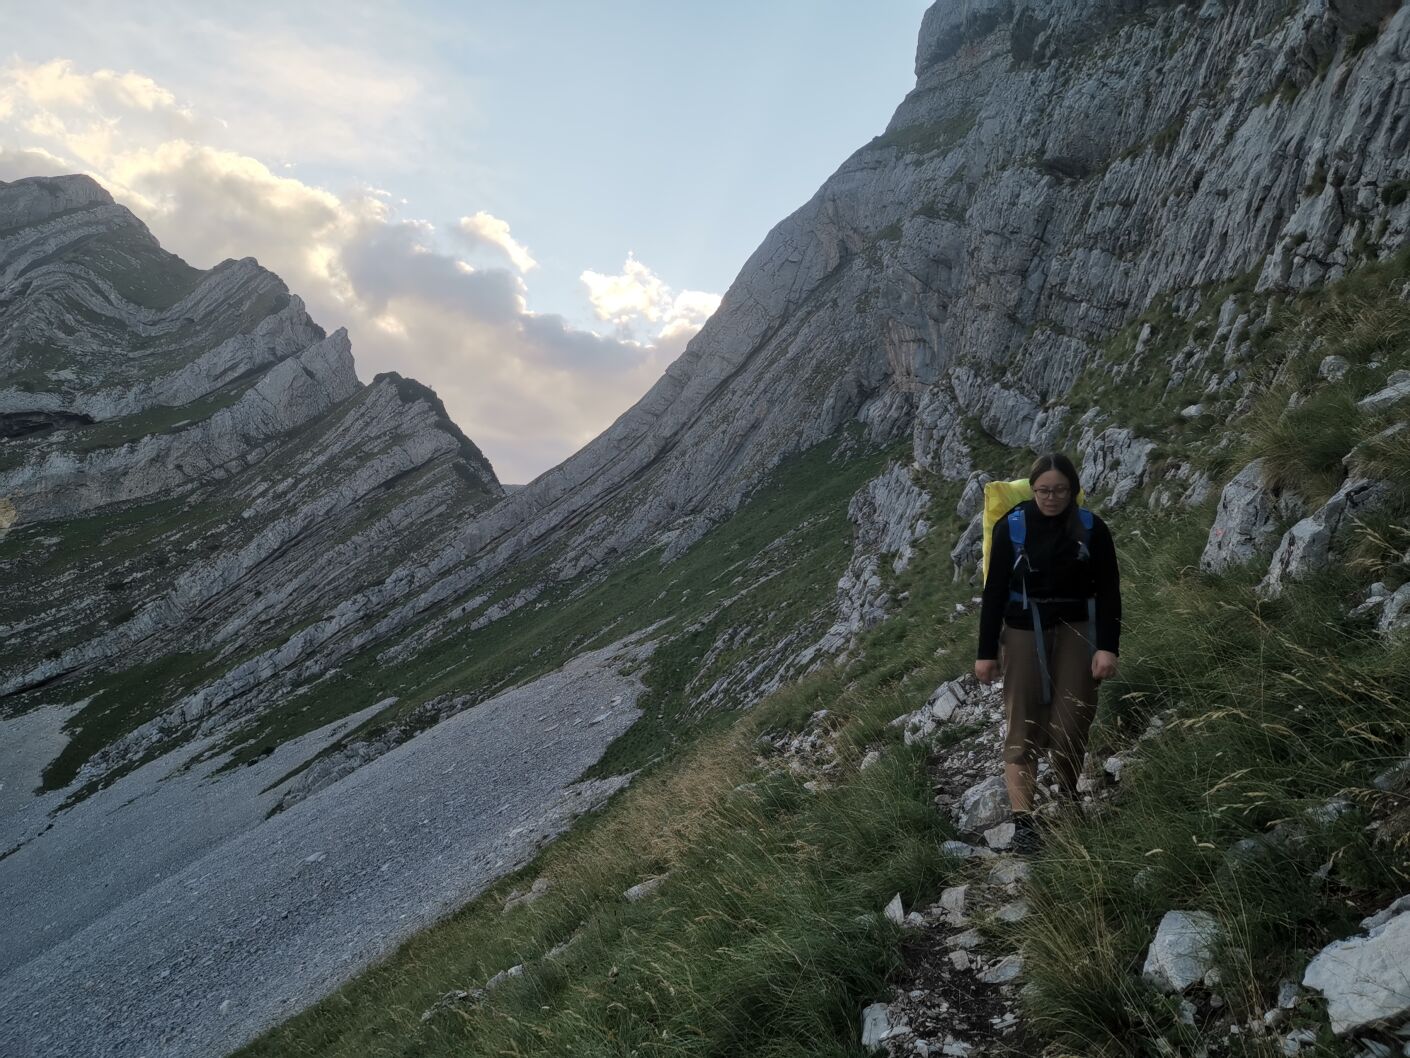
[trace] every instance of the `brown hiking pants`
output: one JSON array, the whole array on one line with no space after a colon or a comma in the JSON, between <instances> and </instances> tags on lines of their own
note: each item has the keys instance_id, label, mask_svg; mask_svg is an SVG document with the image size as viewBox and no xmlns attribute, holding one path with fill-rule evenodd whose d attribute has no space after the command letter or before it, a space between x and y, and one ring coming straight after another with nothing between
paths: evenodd
<instances>
[{"instance_id":1,"label":"brown hiking pants","mask_svg":"<svg viewBox=\"0 0 1410 1058\"><path fill-rule=\"evenodd\" d=\"M1042 704L1042 689L1033 631L1003 626L1000 638L1000 656L1007 727L1002 756L1006 763L1035 765L1039 754L1046 748L1060 788L1065 792L1074 792L1077 777L1081 774L1089 731L1096 712L1098 681L1091 676L1091 658L1084 624L1080 627L1060 621L1054 629L1044 633L1053 698L1047 706Z\"/></svg>"}]
</instances>

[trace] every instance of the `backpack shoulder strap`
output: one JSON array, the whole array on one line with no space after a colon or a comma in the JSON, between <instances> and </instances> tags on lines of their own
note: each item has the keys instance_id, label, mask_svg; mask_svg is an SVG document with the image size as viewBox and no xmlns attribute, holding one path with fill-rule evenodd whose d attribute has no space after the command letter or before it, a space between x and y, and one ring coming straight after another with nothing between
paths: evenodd
<instances>
[{"instance_id":1,"label":"backpack shoulder strap","mask_svg":"<svg viewBox=\"0 0 1410 1058\"><path fill-rule=\"evenodd\" d=\"M1084 530L1084 538L1081 544L1080 554L1083 559L1090 557L1090 545L1094 524L1094 517L1092 512L1086 508L1078 507L1079 518Z\"/></svg>"},{"instance_id":2,"label":"backpack shoulder strap","mask_svg":"<svg viewBox=\"0 0 1410 1058\"><path fill-rule=\"evenodd\" d=\"M1026 521L1022 507L1020 505L1015 507L1008 513L1006 520L1010 538L1016 557L1022 552L1026 539Z\"/></svg>"}]
</instances>

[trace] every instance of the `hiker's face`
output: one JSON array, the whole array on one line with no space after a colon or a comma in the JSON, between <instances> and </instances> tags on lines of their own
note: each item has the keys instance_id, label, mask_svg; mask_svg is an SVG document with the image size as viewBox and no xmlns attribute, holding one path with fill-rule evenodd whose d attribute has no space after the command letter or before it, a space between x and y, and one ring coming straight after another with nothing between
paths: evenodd
<instances>
[{"instance_id":1,"label":"hiker's face","mask_svg":"<svg viewBox=\"0 0 1410 1058\"><path fill-rule=\"evenodd\" d=\"M1052 516L1060 513L1066 509L1071 499L1069 481L1059 470L1049 469L1041 474L1033 483L1034 499L1040 511L1045 515Z\"/></svg>"}]
</instances>

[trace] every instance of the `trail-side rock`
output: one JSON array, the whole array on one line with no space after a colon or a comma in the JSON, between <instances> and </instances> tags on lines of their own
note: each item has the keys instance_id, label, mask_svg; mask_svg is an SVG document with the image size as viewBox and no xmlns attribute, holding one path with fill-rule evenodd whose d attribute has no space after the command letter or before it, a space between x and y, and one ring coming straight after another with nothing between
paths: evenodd
<instances>
[{"instance_id":1,"label":"trail-side rock","mask_svg":"<svg viewBox=\"0 0 1410 1058\"><path fill-rule=\"evenodd\" d=\"M656 891L669 878L669 873L648 878L624 891L623 896L627 901L633 903L641 901Z\"/></svg>"},{"instance_id":2,"label":"trail-side rock","mask_svg":"<svg viewBox=\"0 0 1410 1058\"><path fill-rule=\"evenodd\" d=\"M861 1045L869 1050L876 1051L884 1049L885 1041L905 1032L905 1026L893 1026L890 1020L887 1003L874 1003L865 1008L862 1014Z\"/></svg>"},{"instance_id":3,"label":"trail-side rock","mask_svg":"<svg viewBox=\"0 0 1410 1058\"><path fill-rule=\"evenodd\" d=\"M968 478L956 506L956 514L962 519L971 519L977 514L982 514L984 503L984 486L995 478L985 471L974 471Z\"/></svg>"},{"instance_id":4,"label":"trail-side rock","mask_svg":"<svg viewBox=\"0 0 1410 1058\"><path fill-rule=\"evenodd\" d=\"M894 463L855 494L849 505L848 516L857 526L852 559L837 584L836 605L838 619L819 641L798 654L796 664L803 666L814 663L821 656L830 655L849 647L858 633L877 624L888 615L893 601L884 587L881 563L889 557L892 573L905 571L913 554L912 545L930 531L926 516L931 500L929 493L914 484L909 468Z\"/></svg>"},{"instance_id":5,"label":"trail-side rock","mask_svg":"<svg viewBox=\"0 0 1410 1058\"><path fill-rule=\"evenodd\" d=\"M1341 1035L1370 1025L1393 1024L1410 1013L1410 905L1410 899L1402 898L1392 907L1362 923L1367 934L1333 942L1322 949L1308 965L1301 981L1304 986L1317 989L1326 998L1328 1014L1334 1034Z\"/></svg>"},{"instance_id":6,"label":"trail-side rock","mask_svg":"<svg viewBox=\"0 0 1410 1058\"><path fill-rule=\"evenodd\" d=\"M964 832L978 833L1006 819L1011 813L1007 789L1003 775L994 775L964 791L955 805L954 816L957 828Z\"/></svg>"},{"instance_id":7,"label":"trail-side rock","mask_svg":"<svg viewBox=\"0 0 1410 1058\"><path fill-rule=\"evenodd\" d=\"M1392 373L1387 381L1387 385L1378 391L1363 398L1356 403L1360 411L1368 413L1376 413L1387 409L1410 397L1410 371L1403 370Z\"/></svg>"},{"instance_id":8,"label":"trail-side rock","mask_svg":"<svg viewBox=\"0 0 1410 1058\"><path fill-rule=\"evenodd\" d=\"M1377 622L1377 630L1386 638L1393 638L1403 634L1410 625L1410 582L1398 588L1395 592L1385 596Z\"/></svg>"},{"instance_id":9,"label":"trail-side rock","mask_svg":"<svg viewBox=\"0 0 1410 1058\"><path fill-rule=\"evenodd\" d=\"M966 528L952 549L950 556L954 569L954 581L959 582L966 569L973 569L977 578L982 559L983 537L983 516L982 511L974 514Z\"/></svg>"},{"instance_id":10,"label":"trail-side rock","mask_svg":"<svg viewBox=\"0 0 1410 1058\"><path fill-rule=\"evenodd\" d=\"M1350 362L1344 357L1337 355L1328 355L1320 362L1318 370L1318 377L1333 382L1339 381L1345 377L1351 366Z\"/></svg>"},{"instance_id":11,"label":"trail-side rock","mask_svg":"<svg viewBox=\"0 0 1410 1058\"><path fill-rule=\"evenodd\" d=\"M978 975L980 980L989 984L1005 984L1018 978L1022 973L1024 962L1022 955L1018 953L1013 953L1006 956L994 965Z\"/></svg>"},{"instance_id":12,"label":"trail-side rock","mask_svg":"<svg viewBox=\"0 0 1410 1058\"><path fill-rule=\"evenodd\" d=\"M917 404L913 429L913 452L916 464L946 480L964 480L972 471L972 453L959 400L949 385L941 384L927 388Z\"/></svg>"},{"instance_id":13,"label":"trail-side rock","mask_svg":"<svg viewBox=\"0 0 1410 1058\"><path fill-rule=\"evenodd\" d=\"M1181 992L1200 979L1213 967L1213 947L1218 928L1215 918L1205 911L1168 911L1159 924L1156 935L1151 943L1142 972L1143 979L1162 991Z\"/></svg>"},{"instance_id":14,"label":"trail-side rock","mask_svg":"<svg viewBox=\"0 0 1410 1058\"><path fill-rule=\"evenodd\" d=\"M1078 442L1079 470L1087 495L1107 508L1119 508L1144 484L1151 454L1155 447L1155 442L1136 436L1130 429L1109 427L1099 432L1090 424L1084 427Z\"/></svg>"},{"instance_id":15,"label":"trail-side rock","mask_svg":"<svg viewBox=\"0 0 1410 1058\"><path fill-rule=\"evenodd\" d=\"M1284 582L1301 578L1326 568L1331 561L1334 548L1341 544L1357 515L1372 511L1384 503L1390 491L1386 483L1365 478L1348 480L1328 502L1311 515L1299 521L1285 533L1273 555L1268 570L1258 589L1264 596L1275 596L1281 593Z\"/></svg>"},{"instance_id":16,"label":"trail-side rock","mask_svg":"<svg viewBox=\"0 0 1410 1058\"><path fill-rule=\"evenodd\" d=\"M507 914L516 908L529 905L535 902L548 892L552 887L552 879L546 876L542 876L535 879L528 890L524 892L515 889L507 896L502 909L502 914Z\"/></svg>"},{"instance_id":17,"label":"trail-side rock","mask_svg":"<svg viewBox=\"0 0 1410 1058\"><path fill-rule=\"evenodd\" d=\"M937 687L923 706L914 712L897 717L890 722L889 726L905 728L903 738L906 745L929 739L942 724L968 722L984 709L982 703L975 700L972 677L965 676L946 682Z\"/></svg>"},{"instance_id":18,"label":"trail-side rock","mask_svg":"<svg viewBox=\"0 0 1410 1058\"><path fill-rule=\"evenodd\" d=\"M1264 484L1264 462L1256 458L1236 474L1222 490L1213 524L1200 560L1201 568L1207 572L1218 573L1271 553L1275 546L1274 538L1278 520L1302 513L1300 501L1292 494L1272 489Z\"/></svg>"}]
</instances>

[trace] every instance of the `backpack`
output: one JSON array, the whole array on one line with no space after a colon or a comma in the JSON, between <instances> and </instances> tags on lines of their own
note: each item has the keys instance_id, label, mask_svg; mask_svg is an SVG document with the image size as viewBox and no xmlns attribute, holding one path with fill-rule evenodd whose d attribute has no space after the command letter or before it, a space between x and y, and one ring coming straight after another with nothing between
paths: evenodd
<instances>
[{"instance_id":1,"label":"backpack","mask_svg":"<svg viewBox=\"0 0 1410 1058\"><path fill-rule=\"evenodd\" d=\"M1005 518L1015 554L1014 569L1023 558L1026 539L1026 519L1021 504L1032 496L1031 486L1025 478L1012 481L996 481L987 483L984 488L984 509L983 564L984 580L987 584L989 559L993 528L1001 516ZM1033 613L1034 634L1042 692L1042 704L1047 705L1051 700L1051 677L1048 669L1043 627L1037 600L1028 598L1026 580L1021 591L1010 590L1008 597ZM1093 513L1081 505L1085 494L1080 489L1077 496L1078 514L1086 536L1080 543L1082 557L1088 556L1094 521ZM1096 647L1095 599L1087 599L1089 655L1094 655Z\"/></svg>"},{"instance_id":2,"label":"backpack","mask_svg":"<svg viewBox=\"0 0 1410 1058\"><path fill-rule=\"evenodd\" d=\"M987 581L993 526L1015 507L1024 501L1032 498L1032 488L1027 478L1009 481L990 481L984 485L983 495L984 501L982 527L982 584ZM1021 544L1024 528L1019 529L1020 537L1013 537L1014 523L1010 521L1010 533L1017 549ZM1080 489L1075 500L1080 508L1085 498L1085 494ZM1091 524L1083 522L1090 535Z\"/></svg>"}]
</instances>

